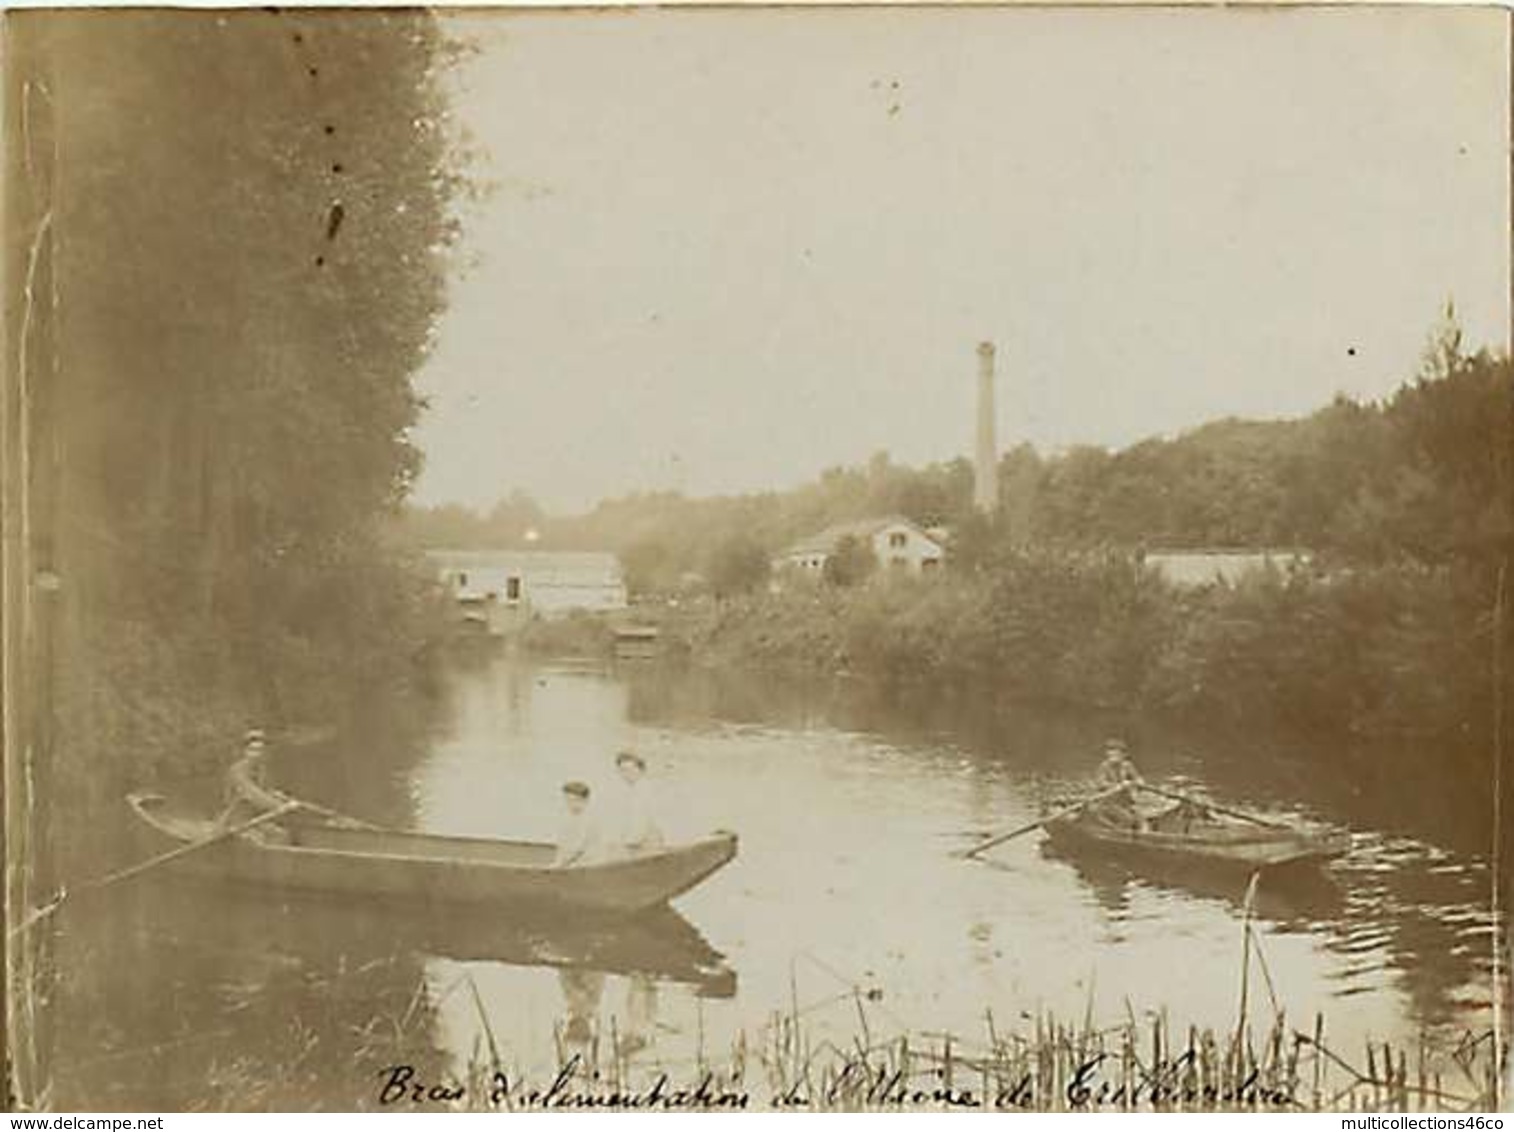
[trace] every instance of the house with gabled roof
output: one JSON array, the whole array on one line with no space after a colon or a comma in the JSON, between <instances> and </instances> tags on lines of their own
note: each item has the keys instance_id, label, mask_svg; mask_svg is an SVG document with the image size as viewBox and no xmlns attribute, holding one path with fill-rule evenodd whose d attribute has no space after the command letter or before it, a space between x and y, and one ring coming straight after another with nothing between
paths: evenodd
<instances>
[{"instance_id":1,"label":"house with gabled roof","mask_svg":"<svg viewBox=\"0 0 1514 1132\"><path fill-rule=\"evenodd\" d=\"M775 572L786 571L821 576L827 562L843 539L849 536L870 546L882 570L916 574L938 569L944 560L945 552L942 542L905 517L893 515L839 523L799 540L781 552L773 561Z\"/></svg>"}]
</instances>

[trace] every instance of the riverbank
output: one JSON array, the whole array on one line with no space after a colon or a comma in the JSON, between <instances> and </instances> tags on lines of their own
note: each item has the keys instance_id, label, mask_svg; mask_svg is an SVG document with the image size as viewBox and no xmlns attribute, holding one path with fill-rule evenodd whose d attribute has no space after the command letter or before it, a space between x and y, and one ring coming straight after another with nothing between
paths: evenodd
<instances>
[{"instance_id":1,"label":"riverbank","mask_svg":"<svg viewBox=\"0 0 1514 1132\"><path fill-rule=\"evenodd\" d=\"M969 833L1028 822L1081 769L1104 722L1011 709L971 731L962 702L952 703L862 680L791 680L645 664L589 665L500 656L458 664L441 699L446 710L421 747L384 756L378 703L371 734L335 736L325 750L279 751L269 775L277 786L383 823L490 836L550 837L555 794L563 780L614 781L609 752L629 741L649 758L670 834L725 826L741 833L739 868L688 895L680 910L736 977L710 998L652 954L655 1001L620 961L633 947L594 936L585 949L536 930L524 953L486 920L476 930L425 901L388 919L332 902L210 887L192 896L176 883L114 891L114 903L65 905L63 940L58 1092L83 1110L92 1089L118 1107L177 1091L192 1106L376 1107L387 1069L405 1063L427 1084L460 1083L470 1055L489 1051L484 1015L512 1082L542 1091L588 1032L604 1059L638 1026L649 1046L623 1041L627 1088L651 1089L664 1068L672 1086L695 1090L697 1060L722 1073L742 1047L751 1103L770 1101L768 1066L760 1058L795 1001L802 1025L792 1050L867 1047L875 1070L904 1038L922 1088L949 1031L953 1062L966 1082L977 1064L1002 1065L1013 1097L1018 1049L1037 1047L1035 1020L1076 1038L1087 1015L1117 1053L1129 995L1144 1059L1153 1018L1165 1011L1174 1061L1186 1052L1188 1025L1213 1032L1220 1049L1235 1018L1245 886L1124 873L1117 864L1060 855L1031 837L1010 843L990 868L950 859ZM1301 1031L1323 1010L1332 1051L1362 1069L1366 1041L1407 1055L1411 1085L1422 1033L1441 1067L1463 1031L1486 1025L1486 874L1436 833L1465 821L1465 805L1430 829L1428 790L1362 801L1357 774L1326 770L1306 793L1266 747L1208 750L1191 736L1132 735L1154 779L1188 768L1219 797L1283 814L1293 806L1360 833L1351 863L1320 886L1260 886L1252 919L1270 970L1251 969L1258 1049L1271 1024L1269 979ZM1401 811L1428 825L1420 842L1382 828ZM815 1103L865 1106L872 1081L849 1100L844 1084ZM130 1056L137 1073L90 1074L87 1066ZM818 1090L824 1070L849 1071L821 1056L809 1064ZM1002 1060L985 1036L988 1008L1005 1049ZM1160 760L1183 751L1204 751L1202 764ZM1180 932L1184 963L1167 963ZM385 813L385 793L410 809Z\"/></svg>"},{"instance_id":2,"label":"riverbank","mask_svg":"<svg viewBox=\"0 0 1514 1132\"><path fill-rule=\"evenodd\" d=\"M556 1035L557 1068L533 1075L504 1058L487 1015L478 1013L483 1041L455 1074L426 1050L429 1072L404 1058L425 1034L409 1027L410 1017L376 1017L371 1028L385 1033L396 1060L380 1070L370 1093L353 1098L363 1111L586 1112L764 1111L771 1112L1400 1112L1497 1111L1501 1100L1500 1053L1493 1032L1467 1036L1458 1046L1369 1044L1361 1052L1332 1049L1323 1014L1314 1014L1306 1030L1295 1028L1274 1000L1269 1023L1255 1029L1244 1014L1228 1032L1174 1024L1164 1009L1106 1024L1037 1012L1030 1024L1005 1025L985 1006L983 1033L973 1036L900 1032L860 985L824 1004L854 1012L856 1022L850 1042L817 1042L801 1008L775 1013L755 1033L742 1032L729 1051L698 1049L669 1065L646 1057L613 1026L582 1046ZM268 1103L249 1081L247 1099Z\"/></svg>"},{"instance_id":3,"label":"riverbank","mask_svg":"<svg viewBox=\"0 0 1514 1132\"><path fill-rule=\"evenodd\" d=\"M1077 705L1106 710L1251 723L1346 740L1417 737L1478 743L1490 738L1493 712L1493 592L1469 573L1404 565L1321 572L1262 573L1230 588L1177 589L1124 555L1021 551L977 572L924 578L883 578L859 587L806 586L707 603L657 620L674 653L684 650L701 664L757 666L810 674L841 673L897 684L951 684L991 697Z\"/></svg>"},{"instance_id":4,"label":"riverbank","mask_svg":"<svg viewBox=\"0 0 1514 1132\"><path fill-rule=\"evenodd\" d=\"M83 860L93 860L102 829L112 829L125 792L144 788L172 793L181 782L216 777L240 748L247 728L262 728L276 750L300 745L310 737L351 729L380 702L392 728L424 722L435 698L443 615L427 580L402 560L374 556L365 567L362 602L328 603L324 616L299 625L275 618L233 627L203 621L101 611L90 625L89 639L72 635L59 642L68 662L60 665L56 688L57 756L50 768L49 796L68 800L49 807L50 854L31 863L61 884L76 878Z\"/></svg>"},{"instance_id":5,"label":"riverbank","mask_svg":"<svg viewBox=\"0 0 1514 1132\"><path fill-rule=\"evenodd\" d=\"M1103 1026L1038 1012L1029 1030L997 1026L993 1009L984 1008L984 1033L976 1038L892 1032L871 1014L860 987L848 996L859 1021L850 1043L816 1046L799 1012L775 1015L758 1035L746 1036L724 1061L699 1050L691 1075L674 1079L666 1069L639 1066L613 1034L589 1056L565 1049L559 1072L535 1084L505 1069L496 1056L471 1060L464 1083L425 1087L408 1074L401 1087L391 1084L408 1066L391 1070L379 1107L407 1111L450 1106L468 1111L1093 1112L1367 1112L1498 1111L1500 1101L1500 1059L1493 1033L1470 1035L1460 1047L1369 1045L1357 1057L1330 1048L1323 1015L1313 1017L1311 1033L1291 1028L1281 1008L1260 1034L1242 1019L1230 1032L1173 1026L1164 1010Z\"/></svg>"}]
</instances>

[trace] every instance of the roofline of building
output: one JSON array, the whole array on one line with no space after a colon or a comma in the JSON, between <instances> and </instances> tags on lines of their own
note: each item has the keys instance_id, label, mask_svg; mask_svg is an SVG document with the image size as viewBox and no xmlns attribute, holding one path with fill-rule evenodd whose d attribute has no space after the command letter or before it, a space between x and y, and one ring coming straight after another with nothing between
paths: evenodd
<instances>
[{"instance_id":1,"label":"roofline of building","mask_svg":"<svg viewBox=\"0 0 1514 1132\"><path fill-rule=\"evenodd\" d=\"M1312 548L1296 547L1164 547L1141 547L1141 551L1144 555L1163 554L1211 555L1253 555L1286 556L1312 555L1318 552Z\"/></svg>"},{"instance_id":2,"label":"roofline of building","mask_svg":"<svg viewBox=\"0 0 1514 1132\"><path fill-rule=\"evenodd\" d=\"M866 517L832 524L823 529L796 541L776 553L775 557L786 558L799 555L831 552L836 541L848 534L856 535L862 529L870 537L882 529L895 524L908 527L944 551L940 541L929 533L926 528L901 514L893 513L875 518ZM829 540L824 537L835 532Z\"/></svg>"}]
</instances>

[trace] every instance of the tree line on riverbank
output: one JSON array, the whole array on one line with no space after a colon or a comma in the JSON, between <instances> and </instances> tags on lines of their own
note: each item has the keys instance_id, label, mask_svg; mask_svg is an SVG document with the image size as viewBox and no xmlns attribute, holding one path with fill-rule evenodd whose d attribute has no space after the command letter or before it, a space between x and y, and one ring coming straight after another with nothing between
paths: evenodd
<instances>
[{"instance_id":1,"label":"tree line on riverbank","mask_svg":"<svg viewBox=\"0 0 1514 1132\"><path fill-rule=\"evenodd\" d=\"M1338 562L1473 565L1483 569L1508 555L1514 526L1507 466L1514 422L1509 360L1484 351L1466 352L1450 310L1431 338L1419 374L1382 402L1364 403L1342 396L1303 420L1215 421L1172 438L1152 438L1115 452L1085 445L1047 456L1024 444L1002 455L998 468L1001 506L991 521L972 508L973 469L966 458L910 469L879 453L866 466L833 468L797 490L721 497L689 497L673 492L638 493L606 500L582 515L551 515L517 488L485 515L459 505L407 508L402 533L417 545L613 550L621 556L633 592L672 593L695 577L711 580L736 550L755 546L767 557L802 537L845 521L898 513L923 527L949 527L954 561L975 567L1026 545L1067 549L1166 547L1298 547ZM725 589L757 588L763 579L753 577Z\"/></svg>"},{"instance_id":2,"label":"tree line on riverbank","mask_svg":"<svg viewBox=\"0 0 1514 1132\"><path fill-rule=\"evenodd\" d=\"M843 669L889 679L945 679L979 686L994 694L1130 710L1174 712L1338 736L1455 737L1477 746L1491 734L1497 702L1511 698L1506 661L1514 636L1498 595L1514 545L1514 384L1508 359L1462 352L1453 328L1439 333L1420 376L1380 405L1338 401L1303 421L1263 423L1223 422L1170 441L1152 440L1118 453L1077 452L1048 460L1012 452L1001 469L1008 503L995 519L960 518L944 577L769 592L756 587L696 627L690 645L702 652ZM1142 549L1161 546L1299 547L1312 553L1308 566L1264 570L1231 585L1179 588L1141 564Z\"/></svg>"},{"instance_id":3,"label":"tree line on riverbank","mask_svg":"<svg viewBox=\"0 0 1514 1132\"><path fill-rule=\"evenodd\" d=\"M702 500L661 493L607 501L586 515L554 520L535 507L530 520L543 544L618 550L633 594L649 599L679 597L683 612L667 619L671 635L705 658L918 680L951 679L1001 694L1127 709L1184 712L1347 735L1487 735L1498 696L1510 693L1494 672L1499 576L1514 551L1514 373L1507 358L1465 349L1449 309L1413 379L1380 403L1339 399L1303 420L1215 422L1171 439L1151 439L1116 452L1084 447L1049 457L1020 446L999 462L1002 507L990 518L973 512L967 461L910 470L880 455L864 468L834 469L798 491ZM840 521L892 513L950 530L946 571L928 578L868 577L868 556L857 549L819 585L770 586L770 557L791 541ZM1289 547L1309 552L1307 568L1264 572L1233 586L1179 589L1140 565L1141 551L1157 547ZM526 497L518 494L471 530L504 536ZM700 594L704 612L690 616L688 597ZM1501 634L1508 653L1510 616L1503 615Z\"/></svg>"},{"instance_id":4,"label":"tree line on riverbank","mask_svg":"<svg viewBox=\"0 0 1514 1132\"><path fill-rule=\"evenodd\" d=\"M1232 586L1177 589L1124 552L1022 548L1003 552L981 570L927 581L888 577L852 590L818 585L776 594L756 592L710 605L705 617L668 620L689 653L713 662L737 661L905 681L947 681L989 695L1124 711L1155 711L1340 736L1485 735L1492 716L1492 594L1461 571L1402 564L1353 569L1333 576L1264 572Z\"/></svg>"},{"instance_id":5,"label":"tree line on riverbank","mask_svg":"<svg viewBox=\"0 0 1514 1132\"><path fill-rule=\"evenodd\" d=\"M37 627L28 723L51 762L38 770L73 813L118 801L121 786L215 763L248 725L278 728L331 717L354 687L404 687L429 624L424 588L384 542L385 529L420 465L407 434L421 407L410 381L430 346L463 186L440 78L456 54L431 14L396 11L363 15L266 10L229 13L85 12L24 14L14 21L10 104L29 115L15 160L26 167L9 228L30 306L12 323L31 362L26 541L34 572L50 584L30 598Z\"/></svg>"}]
</instances>

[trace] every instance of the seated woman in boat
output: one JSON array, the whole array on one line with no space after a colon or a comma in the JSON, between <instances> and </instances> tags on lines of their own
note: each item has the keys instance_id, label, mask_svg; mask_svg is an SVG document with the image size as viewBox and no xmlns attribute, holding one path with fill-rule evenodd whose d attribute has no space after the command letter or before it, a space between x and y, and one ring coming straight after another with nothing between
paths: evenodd
<instances>
[{"instance_id":1,"label":"seated woman in boat","mask_svg":"<svg viewBox=\"0 0 1514 1132\"><path fill-rule=\"evenodd\" d=\"M624 787L621 797L617 800L621 818L615 839L614 851L619 855L633 857L655 852L664 847L664 837L652 814L650 788L645 784L646 762L635 750L623 749L616 754L615 765Z\"/></svg>"},{"instance_id":2,"label":"seated woman in boat","mask_svg":"<svg viewBox=\"0 0 1514 1132\"><path fill-rule=\"evenodd\" d=\"M597 826L589 810L590 788L585 782L571 780L562 787L565 809L559 828L553 867L579 866L596 862L599 856L600 840Z\"/></svg>"}]
</instances>

